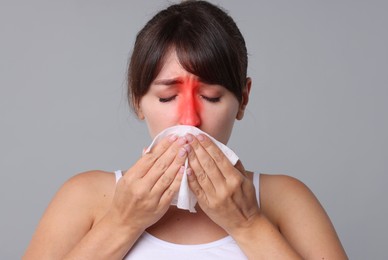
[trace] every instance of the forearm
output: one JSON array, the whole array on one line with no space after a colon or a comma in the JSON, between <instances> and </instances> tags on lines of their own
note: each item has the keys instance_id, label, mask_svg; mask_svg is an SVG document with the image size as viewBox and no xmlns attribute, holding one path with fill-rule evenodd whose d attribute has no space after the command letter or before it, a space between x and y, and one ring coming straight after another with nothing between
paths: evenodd
<instances>
[{"instance_id":1,"label":"forearm","mask_svg":"<svg viewBox=\"0 0 388 260\"><path fill-rule=\"evenodd\" d=\"M77 259L123 259L124 257L139 237L143 232L143 230L127 227L122 227L114 223L115 222L106 217L96 224L76 246L63 258L64 260Z\"/></svg>"},{"instance_id":2,"label":"forearm","mask_svg":"<svg viewBox=\"0 0 388 260\"><path fill-rule=\"evenodd\" d=\"M288 243L279 231L264 215L258 215L249 226L241 227L235 230L231 235L236 241L242 250L249 259L303 259Z\"/></svg>"}]
</instances>

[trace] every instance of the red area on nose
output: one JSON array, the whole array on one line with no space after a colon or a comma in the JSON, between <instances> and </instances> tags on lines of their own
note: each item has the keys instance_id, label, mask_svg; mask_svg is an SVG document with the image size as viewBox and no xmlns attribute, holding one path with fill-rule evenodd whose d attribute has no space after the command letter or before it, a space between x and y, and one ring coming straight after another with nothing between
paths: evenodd
<instances>
[{"instance_id":1,"label":"red area on nose","mask_svg":"<svg viewBox=\"0 0 388 260\"><path fill-rule=\"evenodd\" d=\"M193 79L187 79L183 85L182 83L182 90L181 88L182 96L178 107L180 115L180 124L184 125L199 126L201 123L200 116L201 105L198 99L198 95L196 94L196 90L198 85L198 81Z\"/></svg>"}]
</instances>

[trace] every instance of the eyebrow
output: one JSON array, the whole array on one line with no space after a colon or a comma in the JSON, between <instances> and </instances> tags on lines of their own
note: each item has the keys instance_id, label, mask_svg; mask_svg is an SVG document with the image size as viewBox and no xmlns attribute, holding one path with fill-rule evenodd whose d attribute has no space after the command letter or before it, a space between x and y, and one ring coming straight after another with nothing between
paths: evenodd
<instances>
[{"instance_id":1,"label":"eyebrow","mask_svg":"<svg viewBox=\"0 0 388 260\"><path fill-rule=\"evenodd\" d=\"M176 87L185 83L183 78L179 77L175 77L177 78L170 78L172 79L167 78L165 79L161 79L155 80L152 84L156 86L165 86L169 88L174 87ZM196 81L198 85L204 87L203 84L206 84L208 88L209 87L213 87L210 85L216 85L214 84L208 83L208 82L200 78L197 78Z\"/></svg>"},{"instance_id":2,"label":"eyebrow","mask_svg":"<svg viewBox=\"0 0 388 260\"><path fill-rule=\"evenodd\" d=\"M172 85L183 84L183 80L179 78L173 78L171 79L165 79L155 80L153 84L158 85L164 85L168 86Z\"/></svg>"}]
</instances>

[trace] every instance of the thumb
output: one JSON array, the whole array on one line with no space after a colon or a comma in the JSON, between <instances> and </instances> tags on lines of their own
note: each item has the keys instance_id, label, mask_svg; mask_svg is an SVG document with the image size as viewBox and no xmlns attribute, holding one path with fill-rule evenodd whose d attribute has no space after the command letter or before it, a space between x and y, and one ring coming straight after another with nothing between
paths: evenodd
<instances>
[{"instance_id":1,"label":"thumb","mask_svg":"<svg viewBox=\"0 0 388 260\"><path fill-rule=\"evenodd\" d=\"M242 160L238 160L236 164L235 163L235 168L239 170L244 176L246 176L246 172L244 167L241 161Z\"/></svg>"}]
</instances>

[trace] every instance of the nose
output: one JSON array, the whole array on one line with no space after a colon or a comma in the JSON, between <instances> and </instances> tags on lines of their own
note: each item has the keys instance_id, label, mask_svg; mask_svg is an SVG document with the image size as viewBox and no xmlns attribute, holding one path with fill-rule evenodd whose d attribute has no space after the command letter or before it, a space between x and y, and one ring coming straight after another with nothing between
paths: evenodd
<instances>
[{"instance_id":1,"label":"nose","mask_svg":"<svg viewBox=\"0 0 388 260\"><path fill-rule=\"evenodd\" d=\"M195 101L193 98L186 98L186 99L182 101L182 103L180 107L181 111L180 124L183 125L187 125L194 126L198 127L201 123L201 122L199 114L199 106Z\"/></svg>"}]
</instances>

